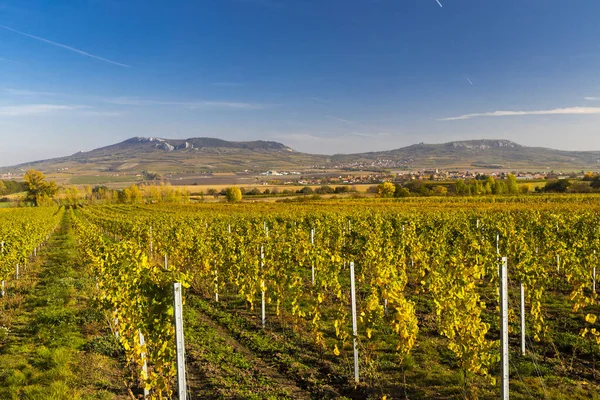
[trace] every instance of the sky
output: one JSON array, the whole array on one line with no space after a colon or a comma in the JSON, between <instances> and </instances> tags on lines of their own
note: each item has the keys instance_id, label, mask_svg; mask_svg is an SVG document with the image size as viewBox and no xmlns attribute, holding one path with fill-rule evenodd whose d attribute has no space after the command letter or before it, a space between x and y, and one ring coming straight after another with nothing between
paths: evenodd
<instances>
[{"instance_id":1,"label":"sky","mask_svg":"<svg viewBox=\"0 0 600 400\"><path fill-rule=\"evenodd\" d=\"M476 139L508 139L524 145L573 150L600 150L600 1L594 0L169 0L0 0L0 166L73 154L139 136L171 138L216 137L228 140L275 140L303 152L335 154L392 149L422 142L431 143Z\"/></svg>"}]
</instances>

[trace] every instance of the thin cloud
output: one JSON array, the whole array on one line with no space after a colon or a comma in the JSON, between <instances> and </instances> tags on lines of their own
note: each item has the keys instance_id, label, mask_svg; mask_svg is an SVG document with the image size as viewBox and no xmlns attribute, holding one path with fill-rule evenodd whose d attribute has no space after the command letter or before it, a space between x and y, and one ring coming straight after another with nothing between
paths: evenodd
<instances>
[{"instance_id":1,"label":"thin cloud","mask_svg":"<svg viewBox=\"0 0 600 400\"><path fill-rule=\"evenodd\" d=\"M36 91L26 90L7 88L2 91L4 92L12 95L23 96L53 96L59 94L57 93L52 92Z\"/></svg>"},{"instance_id":2,"label":"thin cloud","mask_svg":"<svg viewBox=\"0 0 600 400\"><path fill-rule=\"evenodd\" d=\"M495 117L518 116L541 115L581 115L600 114L600 107L570 107L566 108L561 108L548 110L526 111L497 111L485 113L480 113L466 114L455 117L443 118L438 119L441 121L464 120L480 117Z\"/></svg>"},{"instance_id":3,"label":"thin cloud","mask_svg":"<svg viewBox=\"0 0 600 400\"><path fill-rule=\"evenodd\" d=\"M471 84L469 85L473 85L473 82L468 78L470 77L465 77L465 79Z\"/></svg>"},{"instance_id":4,"label":"thin cloud","mask_svg":"<svg viewBox=\"0 0 600 400\"><path fill-rule=\"evenodd\" d=\"M0 116L8 116L12 117L25 116L32 116L46 114L58 111L70 111L82 109L88 107L83 106L59 105L51 104L22 104L24 105L8 106L0 106Z\"/></svg>"},{"instance_id":5,"label":"thin cloud","mask_svg":"<svg viewBox=\"0 0 600 400\"><path fill-rule=\"evenodd\" d=\"M314 96L310 98L317 102L323 103L330 104L333 102L328 100L327 100Z\"/></svg>"},{"instance_id":6,"label":"thin cloud","mask_svg":"<svg viewBox=\"0 0 600 400\"><path fill-rule=\"evenodd\" d=\"M73 47L62 44L40 37L23 32L0 24L0 28L2 28L26 37L32 38L37 40L54 46L63 48L87 57L99 60L108 63L126 68L130 68L132 66L125 64L121 63L104 58L84 51L78 49Z\"/></svg>"},{"instance_id":7,"label":"thin cloud","mask_svg":"<svg viewBox=\"0 0 600 400\"><path fill-rule=\"evenodd\" d=\"M441 7L443 8L443 6L441 2L439 1L441 0L436 0L437 4Z\"/></svg>"},{"instance_id":8,"label":"thin cloud","mask_svg":"<svg viewBox=\"0 0 600 400\"><path fill-rule=\"evenodd\" d=\"M105 102L118 105L139 106L153 106L157 105L168 106L176 106L185 107L191 109L207 108L207 107L231 109L239 109L256 110L266 108L263 104L239 102L211 101L192 101L188 102L155 100L132 97L117 97L115 98L110 98L104 99Z\"/></svg>"},{"instance_id":9,"label":"thin cloud","mask_svg":"<svg viewBox=\"0 0 600 400\"><path fill-rule=\"evenodd\" d=\"M120 112L106 111L84 111L80 113L81 115L90 116L113 117L117 117L122 115L124 114Z\"/></svg>"},{"instance_id":10,"label":"thin cloud","mask_svg":"<svg viewBox=\"0 0 600 400\"><path fill-rule=\"evenodd\" d=\"M600 101L600 97L586 97L583 99L590 101Z\"/></svg>"},{"instance_id":11,"label":"thin cloud","mask_svg":"<svg viewBox=\"0 0 600 400\"><path fill-rule=\"evenodd\" d=\"M357 122L341 118L332 116L325 115L327 116L324 117L333 120L338 121L349 124L358 124Z\"/></svg>"},{"instance_id":12,"label":"thin cloud","mask_svg":"<svg viewBox=\"0 0 600 400\"><path fill-rule=\"evenodd\" d=\"M254 110L259 109L263 109L265 105L252 103L234 102L210 101L203 101L199 103L198 107L215 107L219 108L242 109L250 109ZM195 107L190 107L193 108Z\"/></svg>"}]
</instances>

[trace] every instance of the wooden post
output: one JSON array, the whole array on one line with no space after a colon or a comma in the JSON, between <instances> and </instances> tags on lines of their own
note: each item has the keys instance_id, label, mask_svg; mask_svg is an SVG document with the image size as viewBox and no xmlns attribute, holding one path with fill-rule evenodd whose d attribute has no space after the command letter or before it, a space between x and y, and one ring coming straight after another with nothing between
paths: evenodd
<instances>
[{"instance_id":1,"label":"wooden post","mask_svg":"<svg viewBox=\"0 0 600 400\"><path fill-rule=\"evenodd\" d=\"M148 378L148 370L147 366L146 353L144 349L145 343L145 339L140 329L138 329L138 333L140 345L142 348L141 354L140 355L143 362L142 371L144 379L144 386L143 391L144 399L145 399L149 396L149 392L146 388L145 382Z\"/></svg>"},{"instance_id":2,"label":"wooden post","mask_svg":"<svg viewBox=\"0 0 600 400\"><path fill-rule=\"evenodd\" d=\"M592 273L593 293L596 293L596 268L595 263L597 259L596 256L596 250L594 250L594 264Z\"/></svg>"},{"instance_id":3,"label":"wooden post","mask_svg":"<svg viewBox=\"0 0 600 400\"><path fill-rule=\"evenodd\" d=\"M174 298L174 314L175 330L177 370L177 391L179 400L186 400L187 397L185 367L185 351L183 326L182 303L182 288L181 283L177 282L173 284Z\"/></svg>"},{"instance_id":4,"label":"wooden post","mask_svg":"<svg viewBox=\"0 0 600 400\"><path fill-rule=\"evenodd\" d=\"M384 315L387 316L387 310L388 300L386 297L384 300Z\"/></svg>"},{"instance_id":5,"label":"wooden post","mask_svg":"<svg viewBox=\"0 0 600 400\"><path fill-rule=\"evenodd\" d=\"M118 316L118 309L115 309L115 313L116 315L113 321L115 333L115 337L118 341L119 339L119 334L118 325L119 321Z\"/></svg>"},{"instance_id":6,"label":"wooden post","mask_svg":"<svg viewBox=\"0 0 600 400\"><path fill-rule=\"evenodd\" d=\"M500 261L501 262L499 270L500 270L500 303L501 339L501 400L509 400L509 358L508 335L508 291L507 268L507 257L502 257Z\"/></svg>"},{"instance_id":7,"label":"wooden post","mask_svg":"<svg viewBox=\"0 0 600 400\"><path fill-rule=\"evenodd\" d=\"M357 340L358 336L357 327L357 311L356 302L355 285L354 262L350 262L351 295L352 315L353 335L353 342L354 364L354 374L355 382L359 384L359 360Z\"/></svg>"},{"instance_id":8,"label":"wooden post","mask_svg":"<svg viewBox=\"0 0 600 400\"><path fill-rule=\"evenodd\" d=\"M314 259L313 262L311 266L311 276L312 276L311 280L313 287L315 283L315 272ZM311 244L313 248L313 254L314 252L314 229L315 228L311 229Z\"/></svg>"},{"instance_id":9,"label":"wooden post","mask_svg":"<svg viewBox=\"0 0 600 400\"><path fill-rule=\"evenodd\" d=\"M526 336L525 311L525 290L524 285L522 282L520 285L521 313L521 351L522 355L525 355L526 349L526 344L525 340Z\"/></svg>"},{"instance_id":10,"label":"wooden post","mask_svg":"<svg viewBox=\"0 0 600 400\"><path fill-rule=\"evenodd\" d=\"M218 302L219 302L218 283L218 273L216 259L214 262L215 267L214 271L215 277L215 301Z\"/></svg>"},{"instance_id":11,"label":"wooden post","mask_svg":"<svg viewBox=\"0 0 600 400\"><path fill-rule=\"evenodd\" d=\"M261 322L263 330L265 328L266 318L266 310L265 297L265 293L264 289L262 289L263 286L264 288L264 275L261 283ZM265 247L261 246L261 274L263 273L264 265L264 248Z\"/></svg>"}]
</instances>

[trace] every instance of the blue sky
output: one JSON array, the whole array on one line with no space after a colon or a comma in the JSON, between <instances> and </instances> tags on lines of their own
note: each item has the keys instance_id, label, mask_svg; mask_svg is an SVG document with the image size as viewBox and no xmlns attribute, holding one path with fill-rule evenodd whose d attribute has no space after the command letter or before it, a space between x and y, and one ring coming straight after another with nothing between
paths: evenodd
<instances>
[{"instance_id":1,"label":"blue sky","mask_svg":"<svg viewBox=\"0 0 600 400\"><path fill-rule=\"evenodd\" d=\"M88 150L136 136L153 136L177 138L208 136L232 140L276 140L303 152L342 153L389 149L421 142L431 143L482 138L510 139L522 144L576 150L600 150L600 0L439 0L358 0L52 0L0 0L0 166Z\"/></svg>"}]
</instances>

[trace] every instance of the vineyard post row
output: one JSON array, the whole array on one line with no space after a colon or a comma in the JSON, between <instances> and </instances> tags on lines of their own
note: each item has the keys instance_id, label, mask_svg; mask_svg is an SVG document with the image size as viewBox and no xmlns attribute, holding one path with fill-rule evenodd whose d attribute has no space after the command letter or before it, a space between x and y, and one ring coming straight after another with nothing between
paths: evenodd
<instances>
[{"instance_id":1,"label":"vineyard post row","mask_svg":"<svg viewBox=\"0 0 600 400\"><path fill-rule=\"evenodd\" d=\"M582 284L581 289L585 283L583 276L587 276L588 281L587 285L592 286L592 292L596 293L595 292L595 264L593 267L588 264L576 264L572 261L575 259L575 253L568 253L567 250L554 249L555 244L560 244L562 249L563 243L565 249L572 249L568 246L566 241L571 239L565 235L565 236L554 238L552 238L545 243L540 241L541 246L545 245L547 247L541 247L541 249L548 258L544 258L543 260L549 260L551 254L549 250L557 251L559 250L563 252L559 254L552 254L555 258L557 264L559 264L554 270L558 275L559 273L562 275L566 273L572 274L576 273L581 275L575 275L575 278L581 279L581 284L577 280L573 282L574 287L574 291L577 287L576 285ZM514 253L514 249L510 248L505 254L508 254L511 261L511 269L514 269L515 276L519 283L521 291L521 351L525 350L523 346L525 333L524 324L525 320L524 307L525 294L527 293L527 296L532 296L530 291L535 290L539 290L540 286L542 288L547 284L551 282L550 279L555 277L548 274L552 273L554 276L554 272L550 271L544 272L542 270L551 264L549 261L545 266L542 261L541 266L533 265L537 268L541 268L537 270L542 272L546 275L541 275L544 280L540 280L537 282L538 288L535 287L536 282L532 283L528 278L530 278L530 275L537 275L536 269L532 271L524 269L523 264ZM273 257L279 254L270 255L271 249L281 249L281 243L278 243L277 246L273 246L269 243L267 247L264 246L266 245L259 240L253 244L259 244L262 250L258 261L259 267L259 272L258 276L259 282L258 286L260 287L262 304L261 305L261 314L264 316L265 302L264 303L265 293L265 285L274 282L273 284L277 284L274 280L277 275L272 275L277 273L277 271L272 271L273 267L274 268L282 269L282 273L286 273L284 262L290 261L293 259L284 258L274 259ZM426 250L424 251L420 249L416 246L417 253L415 250L414 240L411 245L412 246L412 252L407 253L406 258L410 260L409 265L413 266L413 270L414 269L422 270L425 265L425 273L431 273L431 269L428 270L427 268L438 268L435 266L442 262L448 262L443 260L444 257L439 257L437 260L430 256L427 256L426 246L430 246L427 242L423 242L420 244ZM169 246L176 246L176 244L171 244L163 237L167 234L172 235L176 239L179 229L182 228L181 230L185 236L187 227L183 226L184 227L176 226L178 224L172 224L168 227L163 229L163 234L155 236L160 239L159 245L155 247L158 249L163 250ZM187 257L191 257L191 253L184 253L190 249L189 245L193 245L191 241L180 248L173 248L174 254L174 258L176 255L175 264L178 265L183 265L180 260L184 260ZM231 247L224 247L223 243L215 243L215 249L211 249L210 251L206 251L206 257L210 257L210 261L214 261L216 254L222 254L225 258L230 256L226 253L219 253L219 251L230 251ZM218 293L220 282L227 282L226 276L222 279L217 280L218 276L220 279L221 272L219 269L219 265L216 265L211 262L211 268L205 272L209 272L212 268L215 274L215 294L219 294ZM132 228L130 231L132 235L131 238L137 241L138 245L143 247L143 243L141 241L143 234L141 236L139 231L136 232L134 229L137 229L135 223L130 224ZM484 257L488 257L491 255L491 251L489 251L491 246L491 240L485 244L486 240L482 236L482 245L489 247L482 248L477 251L481 252ZM219 235L221 231L222 227L217 228L215 227L208 231L208 222L206 222L207 229L206 234L214 235L217 242L220 240ZM457 221L457 226L454 231L466 237L471 233L466 230L459 230L464 229L459 224L466 221L458 219ZM287 233L291 233L291 231L288 224L287 228L281 224L276 226L272 231L275 238L282 237L277 235L280 233L278 228L288 229ZM358 228L360 235L370 233L364 230L366 225L360 225L361 220L354 222ZM197 268L197 271L191 270L192 273L196 273L202 275L205 271L201 265L196 266L196 264L191 262L192 268ZM542 229L546 229L550 225L547 217L545 221L542 217L541 217L539 224ZM491 221L496 224L497 227L503 228L502 224L506 222L501 218L496 219ZM313 228L311 228L310 234L308 242L310 243L310 246L314 248L314 239ZM269 237L269 230L266 224L266 221L261 221L265 232L263 237ZM327 267L326 265L321 273L320 265L316 265L317 271L318 274L325 273L329 273L332 271L326 271L325 268L330 268L328 263ZM444 284L448 284L446 288L441 290L449 290L451 291L456 290L456 286L450 286L450 282L443 282ZM384 308L387 308L385 303L388 298L386 291L381 292L384 303ZM312 259L309 264L303 264L306 266L311 265L311 273L310 282L312 287L312 272L314 265ZM499 245L499 235L494 234L496 237L497 242L496 245L496 253L499 253L500 250ZM519 221L510 221L514 227L515 223L524 224L524 221L528 218L524 218ZM574 266L580 266L584 268L589 268L584 275L583 270L576 270ZM510 237L511 233L504 230L501 237L506 238ZM424 236L422 237L427 237L427 231L421 228L421 233L418 233ZM484 272L487 274L491 272L490 266L492 265L489 264L484 268L488 270ZM368 265L364 263L359 264L359 268L363 268L367 269ZM438 228L432 223L425 223L425 229L428 226ZM447 246L451 243L450 240L456 240L454 239L448 239L447 243L445 242L440 245ZM278 263L273 265L268 265L268 271L265 271L265 263L271 264L272 263ZM231 231L231 223L226 226L226 232ZM568 232L573 238L578 236L570 232L577 232L572 230ZM100 221L107 226L111 226L112 222L107 220L108 224L104 222ZM408 232L410 230L411 234L414 234L414 225L412 228L406 231ZM324 243L322 246L324 247L333 245L330 243ZM572 219L575 224L579 218L581 220L580 216L576 216L577 219ZM120 223L129 224L129 221L117 221ZM469 240L473 240L478 239L474 236L470 236ZM424 289L429 289L424 282L420 285L426 288ZM590 268L592 271L592 279L589 279ZM433 292L434 300L439 292ZM268 260L265 260L266 255L264 250L267 250ZM222 272L227 272L231 273L232 272L224 268ZM362 279L361 282L368 278L363 276L359 279ZM542 236L536 240L543 240L546 238ZM212 238L206 237L206 241L214 240ZM152 241L150 243L151 248L154 250L154 247ZM477 228L481 227L479 221L477 221ZM193 221L189 226L193 231ZM333 236L329 236L327 240L333 240ZM459 253L458 256L464 257L464 253ZM359 269L359 273L363 274L366 272ZM532 244L529 243L529 249L533 249ZM464 247L464 242L458 242L457 247L462 243ZM494 224L490 224L490 228L494 229ZM255 240L255 237L251 237L247 240ZM529 298L536 301L540 301L536 298ZM430 266L428 265L431 261L435 262ZM372 285L374 281L366 281ZM262 321L264 327L264 317L260 320ZM454 250L448 247L448 251L452 251ZM397 303L393 305L393 310L397 305ZM271 276L265 276L265 274L271 274ZM265 283L265 279L269 279L269 281ZM535 330L535 324L534 327L534 332L540 332ZM354 328L353 331L353 336L357 336L354 333ZM490 235L488 235L487 238L491 239ZM356 251L363 251L362 248ZM538 244L534 240L533 244ZM446 248L441 248L446 252ZM245 263L238 261L242 265ZM319 278L319 283L321 283L321 278ZM525 287L527 287L527 292L525 292ZM452 341L453 339L452 337L448 338ZM441 221L447 221L442 218ZM350 221L348 221L348 225L350 226ZM443 239L446 239L442 236L439 236ZM458 257L456 258L462 260L462 258ZM434 245L435 245L433 238L432 241ZM440 265L444 268L447 266ZM581 216L585 217L585 213ZM573 229L570 225L569 229ZM450 230L450 234L454 232ZM175 253L179 250L179 254ZM354 256L352 254L351 260ZM464 342L468 345L470 343ZM268 295L272 298L271 294ZM128 227L129 230L128 225L123 225ZM113 226L114 229L117 226ZM146 227L146 233L148 230ZM445 232L444 235L448 235ZM404 238L400 239L404 241ZM588 252L592 254L592 251ZM487 252L487 255L483 254ZM514 258L514 264L512 263ZM371 273L368 270L367 273ZM425 279L428 279L427 275ZM370 276L368 279L372 279ZM447 276L445 279L449 279ZM491 280L495 282L495 279ZM540 291L536 292L540 294ZM498 293L499 296L502 293ZM219 299L216 296L215 299ZM185 264L188 265L187 261ZM570 220L565 220L568 222ZM362 229L364 231L359 231ZM495 275L495 270L493 274ZM449 293L452 295L454 293ZM481 235L481 232L478 234ZM484 330L487 331L487 328ZM295 225L295 221L293 224ZM533 228L531 231L533 232ZM585 295L587 296L587 292ZM537 312L539 313L539 309ZM536 321L534 318L534 322ZM470 256L469 254L466 255ZM450 270L446 271L449 272ZM361 319L362 322L362 316Z\"/></svg>"},{"instance_id":2,"label":"vineyard post row","mask_svg":"<svg viewBox=\"0 0 600 400\"><path fill-rule=\"evenodd\" d=\"M7 293L7 279L11 277L18 280L27 267L28 260L36 258L40 249L46 244L50 237L56 230L63 214L59 212L54 213L54 207L34 210L22 209L12 210L3 214L4 219L0 231L0 298L5 297Z\"/></svg>"}]
</instances>

